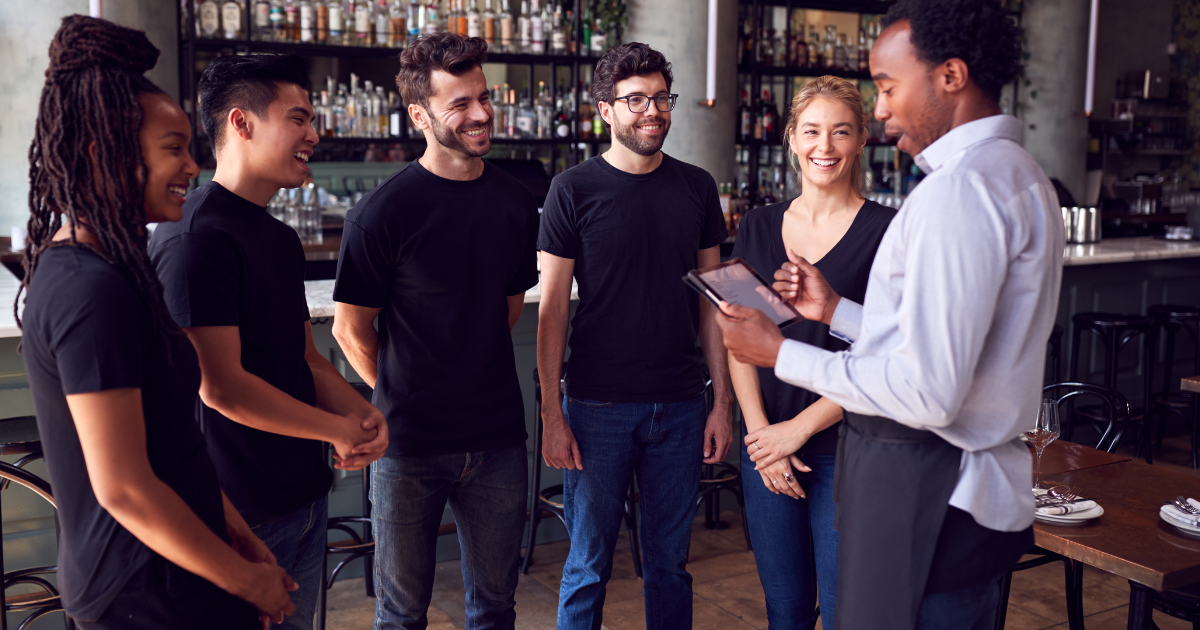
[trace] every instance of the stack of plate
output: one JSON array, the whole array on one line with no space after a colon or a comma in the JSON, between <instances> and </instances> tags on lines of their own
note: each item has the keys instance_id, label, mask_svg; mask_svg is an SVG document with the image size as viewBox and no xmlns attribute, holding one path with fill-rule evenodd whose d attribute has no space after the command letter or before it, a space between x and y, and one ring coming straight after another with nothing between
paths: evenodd
<instances>
[{"instance_id":1,"label":"stack of plate","mask_svg":"<svg viewBox=\"0 0 1200 630\"><path fill-rule=\"evenodd\" d=\"M1174 506L1164 505L1160 510L1160 516L1164 521L1173 526L1185 535L1200 538L1200 526L1190 517L1184 517Z\"/></svg>"},{"instance_id":2,"label":"stack of plate","mask_svg":"<svg viewBox=\"0 0 1200 630\"><path fill-rule=\"evenodd\" d=\"M1035 512L1035 520L1045 523L1063 526L1079 525L1103 515L1104 511L1102 506L1096 505L1093 507L1083 511L1059 515L1045 515Z\"/></svg>"}]
</instances>

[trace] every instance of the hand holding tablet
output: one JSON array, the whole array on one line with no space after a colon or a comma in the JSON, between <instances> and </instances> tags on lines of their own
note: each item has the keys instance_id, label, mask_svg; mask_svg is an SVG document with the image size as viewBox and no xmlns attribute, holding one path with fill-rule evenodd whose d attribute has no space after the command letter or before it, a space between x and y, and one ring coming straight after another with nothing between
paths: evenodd
<instances>
[{"instance_id":1,"label":"hand holding tablet","mask_svg":"<svg viewBox=\"0 0 1200 630\"><path fill-rule=\"evenodd\" d=\"M762 311L770 320L781 328L802 319L799 313L789 304L752 268L742 259L736 258L715 266L691 271L683 278L684 282L703 295L719 309L721 301Z\"/></svg>"}]
</instances>

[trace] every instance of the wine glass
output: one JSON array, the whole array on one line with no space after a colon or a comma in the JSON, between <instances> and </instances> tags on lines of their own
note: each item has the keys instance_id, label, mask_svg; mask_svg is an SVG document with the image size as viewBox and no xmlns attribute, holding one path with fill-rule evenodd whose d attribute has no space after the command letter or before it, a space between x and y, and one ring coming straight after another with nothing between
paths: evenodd
<instances>
[{"instance_id":1,"label":"wine glass","mask_svg":"<svg viewBox=\"0 0 1200 630\"><path fill-rule=\"evenodd\" d=\"M1045 448L1059 437L1061 433L1057 404L1055 400L1046 398L1042 400L1035 427L1025 433L1035 450L1037 459L1035 480L1033 490L1040 489L1040 464L1042 455Z\"/></svg>"}]
</instances>

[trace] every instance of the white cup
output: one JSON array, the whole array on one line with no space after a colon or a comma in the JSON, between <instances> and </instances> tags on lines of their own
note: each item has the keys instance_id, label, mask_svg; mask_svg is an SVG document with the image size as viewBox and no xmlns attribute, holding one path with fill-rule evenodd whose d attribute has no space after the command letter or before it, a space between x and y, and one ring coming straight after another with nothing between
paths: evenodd
<instances>
[{"instance_id":1,"label":"white cup","mask_svg":"<svg viewBox=\"0 0 1200 630\"><path fill-rule=\"evenodd\" d=\"M27 230L25 226L12 225L11 228L11 242L10 249L14 251L22 251L25 247L27 236Z\"/></svg>"}]
</instances>

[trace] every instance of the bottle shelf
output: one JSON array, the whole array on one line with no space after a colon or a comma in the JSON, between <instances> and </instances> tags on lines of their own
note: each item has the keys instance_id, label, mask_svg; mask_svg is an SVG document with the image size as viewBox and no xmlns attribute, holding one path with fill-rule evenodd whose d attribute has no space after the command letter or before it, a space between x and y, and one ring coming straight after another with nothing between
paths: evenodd
<instances>
[{"instance_id":1,"label":"bottle shelf","mask_svg":"<svg viewBox=\"0 0 1200 630\"><path fill-rule=\"evenodd\" d=\"M812 68L795 66L767 66L760 64L743 64L738 67L738 73L745 75L756 74L762 76L807 77L814 78L829 75L852 80L870 80L871 76L869 71Z\"/></svg>"},{"instance_id":2,"label":"bottle shelf","mask_svg":"<svg viewBox=\"0 0 1200 630\"><path fill-rule=\"evenodd\" d=\"M405 49L390 47L366 47L287 42L262 41L239 39L207 38L195 38L184 42L190 42L197 51L214 52L265 52L281 54L295 54L308 57L326 57L372 59L395 59ZM488 52L488 63L501 63L519 65L568 65L576 63L595 63L598 57L579 55L565 55Z\"/></svg>"},{"instance_id":3,"label":"bottle shelf","mask_svg":"<svg viewBox=\"0 0 1200 630\"><path fill-rule=\"evenodd\" d=\"M881 0L757 0L761 6L770 6L789 7L793 9L806 9L832 11L850 13L885 14L894 3L893 1ZM745 0L742 0L742 4L751 4Z\"/></svg>"},{"instance_id":4,"label":"bottle shelf","mask_svg":"<svg viewBox=\"0 0 1200 630\"><path fill-rule=\"evenodd\" d=\"M322 145L367 145L371 144L388 145L398 144L423 145L427 142L423 137L419 138L391 137L381 138L359 137L321 137L318 148ZM548 138L523 138L491 137L492 145L575 145L584 144L597 145L610 142L610 139Z\"/></svg>"}]
</instances>

